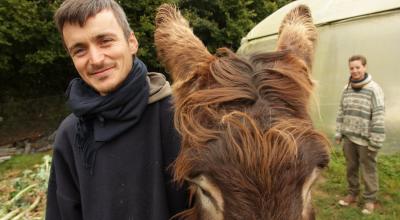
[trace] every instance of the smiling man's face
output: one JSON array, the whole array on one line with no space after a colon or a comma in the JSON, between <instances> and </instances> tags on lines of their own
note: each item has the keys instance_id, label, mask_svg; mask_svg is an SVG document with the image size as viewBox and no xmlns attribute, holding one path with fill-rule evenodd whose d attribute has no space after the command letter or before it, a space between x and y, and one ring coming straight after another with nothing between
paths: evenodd
<instances>
[{"instance_id":1,"label":"smiling man's face","mask_svg":"<svg viewBox=\"0 0 400 220\"><path fill-rule=\"evenodd\" d=\"M118 88L126 78L133 65L133 55L138 51L138 43L132 31L127 40L123 32L112 11L105 9L96 14L95 16L88 18L83 28L77 24L65 23L63 27L63 34L64 42L76 68L79 74L84 81L102 95L106 95Z\"/></svg>"},{"instance_id":2,"label":"smiling man's face","mask_svg":"<svg viewBox=\"0 0 400 220\"><path fill-rule=\"evenodd\" d=\"M352 80L360 80L364 79L366 71L366 66L364 65L363 64L361 60L355 60L350 62L349 63L349 68Z\"/></svg>"}]
</instances>

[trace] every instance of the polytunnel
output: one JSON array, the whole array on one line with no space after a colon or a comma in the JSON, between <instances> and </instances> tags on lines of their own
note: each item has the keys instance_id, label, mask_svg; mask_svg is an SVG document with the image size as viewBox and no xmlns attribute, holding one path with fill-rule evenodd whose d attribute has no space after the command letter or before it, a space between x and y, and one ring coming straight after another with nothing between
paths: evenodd
<instances>
[{"instance_id":1,"label":"polytunnel","mask_svg":"<svg viewBox=\"0 0 400 220\"><path fill-rule=\"evenodd\" d=\"M288 11L300 4L304 4L311 8L314 23L316 24L319 36L313 66L313 77L316 81L316 86L313 104L311 110L315 125L328 134L329 138L333 138L336 116L342 90L348 81L349 74L347 61L350 56L356 54L361 54L367 57L367 71L378 84L383 88L385 95L385 130L387 134L383 152L390 153L400 150L400 44L400 0L323 0L298 0L281 8L256 25L243 39L237 53L243 55L253 53L273 51L276 45L277 33L281 22Z\"/></svg>"}]
</instances>

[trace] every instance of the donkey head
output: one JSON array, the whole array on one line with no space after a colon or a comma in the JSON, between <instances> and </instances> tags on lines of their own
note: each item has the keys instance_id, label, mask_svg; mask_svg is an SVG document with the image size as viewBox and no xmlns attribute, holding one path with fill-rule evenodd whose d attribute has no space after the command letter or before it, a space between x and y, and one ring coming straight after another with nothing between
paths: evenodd
<instances>
[{"instance_id":1,"label":"donkey head","mask_svg":"<svg viewBox=\"0 0 400 220\"><path fill-rule=\"evenodd\" d=\"M240 57L228 49L220 48L215 55L211 55L201 41L194 35L187 22L175 7L165 4L158 9L156 21L155 43L159 59L171 73L174 81L173 87L174 93L175 125L182 136L182 147L174 166L175 180L181 183L189 182L193 207L180 215L187 219L226 219L233 220L272 219L276 220L299 219L314 219L310 191L320 172L329 163L328 144L327 139L313 128L307 108L313 85L310 75L316 37L316 29L312 22L310 11L306 6L299 6L291 11L285 18L279 31L277 50L271 53L254 54L247 57Z\"/></svg>"}]
</instances>

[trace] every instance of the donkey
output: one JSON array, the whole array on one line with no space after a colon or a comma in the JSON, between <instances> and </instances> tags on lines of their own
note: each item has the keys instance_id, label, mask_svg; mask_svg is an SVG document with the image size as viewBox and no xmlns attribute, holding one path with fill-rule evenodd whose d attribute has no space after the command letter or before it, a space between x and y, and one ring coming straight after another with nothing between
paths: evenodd
<instances>
[{"instance_id":1,"label":"donkey","mask_svg":"<svg viewBox=\"0 0 400 220\"><path fill-rule=\"evenodd\" d=\"M313 82L310 77L314 50L317 36L308 7L303 5L296 7L287 14L280 27L276 52L253 54L242 58L227 48L219 48L214 55L210 54L204 45L193 33L187 21L174 6L163 4L157 11L156 19L155 44L159 60L172 75L175 113L175 125L182 138L181 150L173 166L175 180L181 184L189 183L191 209L185 211L179 216L185 219L210 220L254 220L262 219L285 220L315 219L311 198L311 188L321 171L329 162L328 142L325 136L315 130L309 115L308 106L313 87Z\"/></svg>"}]
</instances>

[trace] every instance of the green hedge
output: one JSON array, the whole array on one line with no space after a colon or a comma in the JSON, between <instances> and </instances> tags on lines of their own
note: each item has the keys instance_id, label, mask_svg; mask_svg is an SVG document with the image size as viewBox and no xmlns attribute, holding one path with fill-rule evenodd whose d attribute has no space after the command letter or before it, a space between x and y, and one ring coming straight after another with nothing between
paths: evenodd
<instances>
[{"instance_id":1,"label":"green hedge","mask_svg":"<svg viewBox=\"0 0 400 220\"><path fill-rule=\"evenodd\" d=\"M52 19L55 9L61 4L62 0L0 0L0 82L0 102L6 102L11 99L38 97L58 94L64 91L70 79L77 76L73 66L63 48L59 36ZM146 0L140 1L120 0L120 3L126 11L129 21L139 40L140 46L139 55L147 64L150 70L163 72L162 67L157 63L153 41L155 9L161 4L167 2L176 4L190 21L195 33L202 39L212 52L219 47L229 47L236 51L241 39L256 23L291 0L276 1L268 0L264 1L244 0Z\"/></svg>"}]
</instances>

